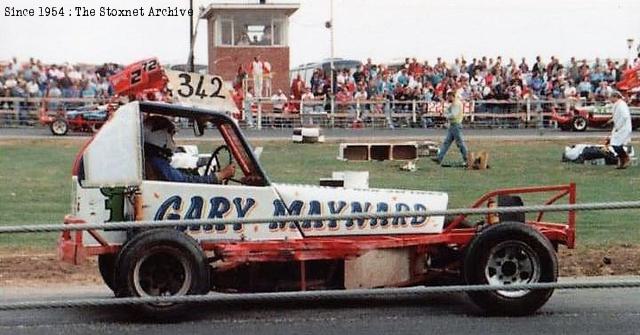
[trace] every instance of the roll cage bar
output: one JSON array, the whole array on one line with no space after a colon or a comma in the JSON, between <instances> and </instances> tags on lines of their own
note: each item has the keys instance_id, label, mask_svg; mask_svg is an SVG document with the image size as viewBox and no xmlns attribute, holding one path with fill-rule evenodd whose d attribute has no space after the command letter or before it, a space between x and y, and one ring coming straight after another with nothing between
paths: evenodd
<instances>
[{"instance_id":1,"label":"roll cage bar","mask_svg":"<svg viewBox=\"0 0 640 335\"><path fill-rule=\"evenodd\" d=\"M231 117L222 112L159 102L153 102L145 101L139 103L139 110L141 114L156 114L171 117L179 117L186 118L203 123L208 121L216 125L220 133L239 167L250 182L249 184L253 186L269 186L270 182L262 167L253 152L252 148L238 126ZM73 175L77 176L79 171L81 158L85 150L91 141L90 139L82 148L76 157L72 172Z\"/></svg>"}]
</instances>

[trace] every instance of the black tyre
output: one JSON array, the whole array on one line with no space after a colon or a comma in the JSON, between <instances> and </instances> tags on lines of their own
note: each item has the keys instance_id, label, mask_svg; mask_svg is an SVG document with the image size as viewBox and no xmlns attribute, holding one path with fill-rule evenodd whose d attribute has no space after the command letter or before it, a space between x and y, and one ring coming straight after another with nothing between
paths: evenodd
<instances>
[{"instance_id":1,"label":"black tyre","mask_svg":"<svg viewBox=\"0 0 640 335\"><path fill-rule=\"evenodd\" d=\"M104 282L111 290L115 292L114 279L115 281L115 270L117 255L115 254L103 254L98 256L98 263L99 271Z\"/></svg>"},{"instance_id":2,"label":"black tyre","mask_svg":"<svg viewBox=\"0 0 640 335\"><path fill-rule=\"evenodd\" d=\"M562 131L570 131L572 129L572 125L566 124L560 124L559 127L561 130Z\"/></svg>"},{"instance_id":3,"label":"black tyre","mask_svg":"<svg viewBox=\"0 0 640 335\"><path fill-rule=\"evenodd\" d=\"M575 116L572 121L572 129L575 131L581 132L586 131L588 124L587 120L584 117L580 116Z\"/></svg>"},{"instance_id":4,"label":"black tyre","mask_svg":"<svg viewBox=\"0 0 640 335\"><path fill-rule=\"evenodd\" d=\"M50 125L50 129L53 135L57 136L61 136L66 135L69 129L68 122L63 118L58 117Z\"/></svg>"},{"instance_id":5,"label":"black tyre","mask_svg":"<svg viewBox=\"0 0 640 335\"><path fill-rule=\"evenodd\" d=\"M467 249L463 266L464 282L470 285L497 285L520 284L542 282L556 282L558 274L557 258L551 243L547 238L531 226L520 223L508 222L490 226L474 238ZM532 314L545 304L553 293L553 289L541 290L489 291L468 292L469 296L474 303L486 312L490 314L518 316Z\"/></svg>"},{"instance_id":6,"label":"black tyre","mask_svg":"<svg viewBox=\"0 0 640 335\"><path fill-rule=\"evenodd\" d=\"M103 124L94 123L89 126L89 128L90 132L95 134L96 133L98 132L102 125Z\"/></svg>"},{"instance_id":7,"label":"black tyre","mask_svg":"<svg viewBox=\"0 0 640 335\"><path fill-rule=\"evenodd\" d=\"M118 258L115 278L116 294L119 297L171 296L204 294L208 292L210 283L210 272L207 259L199 244L192 238L181 232L169 229L154 229L141 232L127 242L120 252ZM159 303L157 304L135 305L146 317L161 318L174 318L187 310L188 304Z\"/></svg>"}]
</instances>

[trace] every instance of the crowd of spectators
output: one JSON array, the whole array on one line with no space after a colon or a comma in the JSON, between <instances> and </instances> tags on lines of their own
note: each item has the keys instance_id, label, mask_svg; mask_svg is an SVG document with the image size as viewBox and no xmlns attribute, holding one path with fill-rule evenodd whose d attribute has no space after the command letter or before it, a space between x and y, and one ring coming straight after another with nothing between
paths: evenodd
<instances>
[{"instance_id":1,"label":"crowd of spectators","mask_svg":"<svg viewBox=\"0 0 640 335\"><path fill-rule=\"evenodd\" d=\"M0 61L0 97L38 97L71 98L106 98L112 95L112 89L107 78L122 69L117 64L104 64L100 66L62 63L64 64L44 64L39 60L32 58L25 62L19 62L15 57L9 61Z\"/></svg>"},{"instance_id":2,"label":"crowd of spectators","mask_svg":"<svg viewBox=\"0 0 640 335\"><path fill-rule=\"evenodd\" d=\"M402 64L374 64L370 59L356 69L335 69L334 74L334 86L336 101L344 104L357 99L361 100L426 101L443 101L447 91L456 90L464 100L517 100L526 98L545 99L583 98L589 101L605 100L624 71L632 67L627 60L621 61L597 58L593 61L578 60L573 57L565 63L552 56L546 64L539 55L532 63L523 58L518 63L513 59L506 61L499 56L495 58L474 58L469 61L463 58L456 58L450 64L440 58L432 65L428 61L419 62L414 58L406 58ZM294 99L299 100L306 94L310 98L311 93L316 99L326 96L330 90L329 74L321 69L316 69L308 83L299 77L293 79L291 92ZM640 56L634 62L633 66L640 66Z\"/></svg>"}]
</instances>

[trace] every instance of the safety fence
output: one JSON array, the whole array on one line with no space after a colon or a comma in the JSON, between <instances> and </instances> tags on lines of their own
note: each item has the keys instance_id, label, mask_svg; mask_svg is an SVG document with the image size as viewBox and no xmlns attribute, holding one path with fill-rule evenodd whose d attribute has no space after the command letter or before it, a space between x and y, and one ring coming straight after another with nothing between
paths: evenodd
<instances>
[{"instance_id":1,"label":"safety fence","mask_svg":"<svg viewBox=\"0 0 640 335\"><path fill-rule=\"evenodd\" d=\"M254 98L245 100L239 112L234 114L240 121L241 126L260 128L282 128L308 126L351 128L417 128L440 127L446 123L445 113L448 103L422 100L357 100L342 102L331 99L311 99L280 101L270 98ZM583 100L560 99L552 100L523 99L514 101L494 100L475 100L463 102L464 123L471 127L494 128L554 128L558 125L552 118L553 111L566 114L573 106L586 105ZM90 111L100 105L106 103L107 99L83 98L0 98L0 127L44 126L57 117L65 117L69 112L81 110Z\"/></svg>"},{"instance_id":2,"label":"safety fence","mask_svg":"<svg viewBox=\"0 0 640 335\"><path fill-rule=\"evenodd\" d=\"M427 287L414 289L381 289L337 291L332 290L301 292L256 293L246 294L221 294L178 296L85 299L6 302L0 302L0 310L11 310L102 306L115 306L157 303L236 302L255 302L285 299L299 299L307 301L313 299L377 298L390 294L412 297L417 294L507 290L569 289L624 288L640 288L640 280L609 281L560 283L556 282L546 282L522 284L494 285L460 285ZM112 229L176 227L204 224L222 224L226 225L245 224L258 224L274 222L313 221L359 219L379 219L401 217L490 214L541 212L587 211L594 210L614 210L640 208L640 201L626 201L624 202L611 202L511 207L466 208L458 209L417 211L394 213L361 213L346 215L281 216L250 219L211 219L154 221L117 222L67 225L51 224L0 227L0 234L90 230L91 229Z\"/></svg>"},{"instance_id":3,"label":"safety fence","mask_svg":"<svg viewBox=\"0 0 640 335\"><path fill-rule=\"evenodd\" d=\"M343 128L418 128L441 127L446 123L445 112L450 103L422 100L357 100L342 102L331 99L310 99L283 101L267 98L255 98L244 103L241 115L241 124L258 128L271 128L313 126L328 128L338 127ZM553 112L566 113L577 102L572 100L543 100L525 99L514 101L492 100L475 100L463 102L464 123L472 127L490 128L494 127L507 128L554 128L558 126L552 119Z\"/></svg>"},{"instance_id":4,"label":"safety fence","mask_svg":"<svg viewBox=\"0 0 640 335\"><path fill-rule=\"evenodd\" d=\"M408 211L388 213L389 212L321 215L301 215L266 217L262 218L218 219L201 219L179 220L122 222L92 223L70 225L56 224L39 224L12 226L0 226L0 234L15 233L34 233L89 230L98 229L105 229L114 230L134 228L169 228L211 224L222 225L279 223L313 221L327 221L369 219L385 219L399 217L399 218L444 216L455 215L475 215L513 213L554 212L602 210L615 210L640 208L640 201L624 201L622 202L609 202L574 204L541 205L510 207L465 208L441 210Z\"/></svg>"}]
</instances>

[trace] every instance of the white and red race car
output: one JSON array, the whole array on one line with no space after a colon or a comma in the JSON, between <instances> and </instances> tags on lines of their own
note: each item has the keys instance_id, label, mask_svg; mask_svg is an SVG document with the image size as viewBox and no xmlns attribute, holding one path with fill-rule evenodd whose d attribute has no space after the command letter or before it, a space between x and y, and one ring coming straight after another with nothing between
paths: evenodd
<instances>
[{"instance_id":1,"label":"white and red race car","mask_svg":"<svg viewBox=\"0 0 640 335\"><path fill-rule=\"evenodd\" d=\"M68 231L60 235L58 250L62 260L76 264L91 256L97 256L104 281L118 297L194 295L210 292L255 292L396 287L436 284L447 278L451 283L484 284L515 284L557 281L558 272L556 252L558 245L575 246L575 212L567 212L566 222L546 222L541 211L527 219L524 213L481 216L473 225L465 215L453 217L433 216L329 220L310 219L299 221L225 225L213 223L172 229L162 228L148 229ZM120 107L79 153L73 168L73 212L64 219L67 224L204 219L273 218L302 215L388 213L447 209L448 193L406 190L338 188L274 183L270 180L238 126L226 113L156 102L134 102ZM215 135L210 140L217 148L209 158L218 162L233 160L240 169L230 184L197 184L146 180L144 170L142 118L150 114L192 119L197 126L209 122ZM469 292L474 302L489 313L520 315L535 312L550 298L553 289L534 290ZM563 185L504 189L488 192L470 206L522 206L521 194L548 193L548 205L562 198L568 203L576 203L575 184ZM139 306L147 313L172 316L190 305L164 303ZM199 133L205 127L193 127Z\"/></svg>"}]
</instances>

